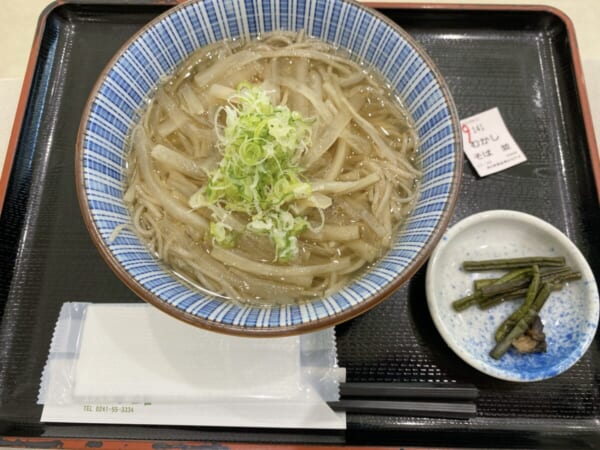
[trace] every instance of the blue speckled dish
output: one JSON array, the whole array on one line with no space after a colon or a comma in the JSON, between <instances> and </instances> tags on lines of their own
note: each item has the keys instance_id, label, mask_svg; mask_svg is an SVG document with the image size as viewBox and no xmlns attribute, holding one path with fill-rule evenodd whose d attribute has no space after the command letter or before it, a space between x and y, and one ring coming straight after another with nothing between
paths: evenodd
<instances>
[{"instance_id":1,"label":"blue speckled dish","mask_svg":"<svg viewBox=\"0 0 600 450\"><path fill-rule=\"evenodd\" d=\"M433 253L428 266L426 286L428 304L434 322L445 341L463 360L475 368L494 377L511 381L536 381L554 377L571 367L584 354L594 338L599 318L599 303L598 288L592 272L586 260L578 249L562 232L539 218L521 212L501 210L494 210L476 214L462 220L447 231ZM552 293L540 313L547 339L547 353L521 354L512 349L499 360L495 360L488 355L494 345L494 333L499 324L519 306L522 300L510 301L484 311L474 306L457 314L451 307L452 301L471 293L474 279L491 277L495 272L464 272L461 267L462 260L471 260L529 256L533 255L552 256L565 256L569 266L582 273L582 279L567 283L561 291Z\"/></svg>"},{"instance_id":2,"label":"blue speckled dish","mask_svg":"<svg viewBox=\"0 0 600 450\"><path fill-rule=\"evenodd\" d=\"M99 250L118 276L142 298L172 315L202 327L236 334L276 335L302 332L330 326L358 315L378 303L409 278L423 264L448 222L456 200L462 167L462 153L458 123L451 97L441 76L427 56L403 30L382 15L357 3L341 0L206 0L180 5L146 26L115 56L93 90L83 118L79 136L76 162L80 204L86 224ZM136 235L126 229L112 243L108 240L115 227L130 222L129 214L122 201L127 136L139 119L139 111L161 77L172 72L183 59L197 48L224 38L249 37L276 29L291 30L305 29L307 33L348 50L379 70L404 100L416 123L421 141L420 155L424 172L419 198L413 213L387 256L361 278L332 296L300 305L264 308L240 305L202 294L173 277L148 251Z\"/></svg>"}]
</instances>

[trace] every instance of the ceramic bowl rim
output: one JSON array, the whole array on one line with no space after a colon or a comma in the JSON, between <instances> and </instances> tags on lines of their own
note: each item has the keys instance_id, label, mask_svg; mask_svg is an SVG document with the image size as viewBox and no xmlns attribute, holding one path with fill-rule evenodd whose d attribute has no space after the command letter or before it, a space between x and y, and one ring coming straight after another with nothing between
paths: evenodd
<instances>
[{"instance_id":1,"label":"ceramic bowl rim","mask_svg":"<svg viewBox=\"0 0 600 450\"><path fill-rule=\"evenodd\" d=\"M308 322L274 327L250 327L213 321L188 313L169 304L156 295L147 290L131 276L106 246L92 216L85 187L84 176L84 138L93 103L99 91L110 71L131 45L144 33L172 14L193 4L205 0L191 0L173 7L155 18L140 29L123 44L102 70L91 91L83 111L82 118L78 131L75 156L75 176L77 196L84 222L94 244L107 264L122 282L143 300L172 316L183 321L205 329L238 336L267 337L286 336L319 330L342 323L362 314L380 303L411 278L424 264L447 227L453 213L460 189L463 167L462 139L457 111L450 91L440 71L426 52L406 31L388 17L370 7L352 0L339 0L362 10L389 26L411 46L435 76L449 112L454 137L453 144L455 148L455 165L451 180L451 185L445 207L431 235L408 266L379 292L363 299L356 305L332 315Z\"/></svg>"}]
</instances>

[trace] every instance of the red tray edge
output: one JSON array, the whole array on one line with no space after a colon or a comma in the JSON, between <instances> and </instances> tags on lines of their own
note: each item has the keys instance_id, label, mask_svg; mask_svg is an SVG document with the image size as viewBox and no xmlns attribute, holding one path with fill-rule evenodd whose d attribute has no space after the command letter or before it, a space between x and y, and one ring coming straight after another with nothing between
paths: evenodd
<instances>
[{"instance_id":1,"label":"red tray edge","mask_svg":"<svg viewBox=\"0 0 600 450\"><path fill-rule=\"evenodd\" d=\"M520 11L545 12L555 15L564 23L567 30L578 92L596 187L597 198L600 204L600 157L596 140L583 70L573 22L567 14L558 8L545 5L510 5L502 4L490 5L443 3L426 3L418 4L402 2L386 3L374 1L361 1L367 6L383 9L413 9L487 11ZM63 5L76 3L99 4L103 1L55 0L43 9L39 17L18 102L3 168L0 177L0 214L2 210L23 120L44 31L48 16L57 8ZM0 447L23 448L56 448L77 450L100 446L105 450L127 449L132 450L152 450L156 448L157 441L85 439L36 438L9 436L0 436ZM258 444L228 443L222 442L218 444L229 450L390 450L398 447L389 447L373 446L369 447L343 446L324 446L304 444L276 444L272 445ZM199 442L172 441L164 441L165 448L184 449L199 445ZM186 0L152 0L144 5L178 5ZM443 450L430 447L401 447L406 450ZM122 3L142 4L141 2L126 0Z\"/></svg>"},{"instance_id":2,"label":"red tray edge","mask_svg":"<svg viewBox=\"0 0 600 450\"><path fill-rule=\"evenodd\" d=\"M26 438L7 437L0 439L0 448L4 446L54 449L86 450L92 448L100 448L104 450L154 450L158 448L166 448L176 450L202 448L203 442L169 441L122 440L98 440L75 438L64 439L50 438ZM206 442L207 448L216 448L224 450L350 450L397 450L398 447L381 446L373 447L355 446L288 444L255 444L212 442ZM442 450L441 448L423 447L402 447L403 450ZM453 450L448 447L443 450Z\"/></svg>"}]
</instances>

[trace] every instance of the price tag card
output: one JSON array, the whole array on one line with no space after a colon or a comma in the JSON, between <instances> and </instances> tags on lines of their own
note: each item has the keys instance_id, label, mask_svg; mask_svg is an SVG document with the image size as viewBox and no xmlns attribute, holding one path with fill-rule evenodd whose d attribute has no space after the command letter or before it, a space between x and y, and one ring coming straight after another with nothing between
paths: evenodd
<instances>
[{"instance_id":1,"label":"price tag card","mask_svg":"<svg viewBox=\"0 0 600 450\"><path fill-rule=\"evenodd\" d=\"M462 120L461 124L464 152L480 177L486 176L514 166L527 160L525 156L506 127L498 108L494 108Z\"/></svg>"}]
</instances>

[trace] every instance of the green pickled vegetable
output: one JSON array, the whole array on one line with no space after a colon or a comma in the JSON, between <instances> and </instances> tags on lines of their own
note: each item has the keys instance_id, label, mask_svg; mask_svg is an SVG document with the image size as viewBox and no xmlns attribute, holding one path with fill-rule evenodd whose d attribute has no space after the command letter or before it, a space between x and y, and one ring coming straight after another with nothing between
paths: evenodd
<instances>
[{"instance_id":1,"label":"green pickled vegetable","mask_svg":"<svg viewBox=\"0 0 600 450\"><path fill-rule=\"evenodd\" d=\"M490 352L490 356L495 359L500 359L510 347L513 341L525 333L529 328L537 316L537 312L531 308L526 311L524 316L516 323L502 340L496 344L496 345Z\"/></svg>"},{"instance_id":2,"label":"green pickled vegetable","mask_svg":"<svg viewBox=\"0 0 600 450\"><path fill-rule=\"evenodd\" d=\"M500 325L496 331L495 336L496 343L497 342L501 341L510 331L514 326L525 314L531 307L538 293L540 284L540 271L538 265L533 265L533 277L526 292L525 302Z\"/></svg>"},{"instance_id":3,"label":"green pickled vegetable","mask_svg":"<svg viewBox=\"0 0 600 450\"><path fill-rule=\"evenodd\" d=\"M492 284L499 279L495 278L490 278L488 279L480 279L474 280L473 285L475 291L480 290L482 287L491 285Z\"/></svg>"},{"instance_id":4,"label":"green pickled vegetable","mask_svg":"<svg viewBox=\"0 0 600 450\"><path fill-rule=\"evenodd\" d=\"M488 286L482 287L480 291L482 296L485 298L487 298L498 295L511 292L518 289L528 286L530 280L528 276L523 276L501 283L494 283Z\"/></svg>"},{"instance_id":5,"label":"green pickled vegetable","mask_svg":"<svg viewBox=\"0 0 600 450\"><path fill-rule=\"evenodd\" d=\"M521 279L527 277L531 275L533 270L532 268L523 268L521 269L513 270L507 273L507 274L496 280L491 284L495 285L501 284L517 279Z\"/></svg>"},{"instance_id":6,"label":"green pickled vegetable","mask_svg":"<svg viewBox=\"0 0 600 450\"><path fill-rule=\"evenodd\" d=\"M524 298L523 303L496 329L495 336L496 344L489 355L498 360L513 345L521 352L527 353L545 351L547 345L539 313L552 292L563 288L563 283L580 279L582 274L566 266L564 257L527 257L521 258L474 261L463 261L463 269L467 271L507 270L508 272L498 278L477 279L473 283L474 293L452 302L453 308L459 312L474 305L484 310L509 300Z\"/></svg>"},{"instance_id":7,"label":"green pickled vegetable","mask_svg":"<svg viewBox=\"0 0 600 450\"><path fill-rule=\"evenodd\" d=\"M478 307L483 310L488 309L499 304L509 300L519 299L525 297L527 293L527 289L524 288L496 296L483 299L477 303Z\"/></svg>"},{"instance_id":8,"label":"green pickled vegetable","mask_svg":"<svg viewBox=\"0 0 600 450\"><path fill-rule=\"evenodd\" d=\"M480 297L480 293L474 293L474 294L467 296L457 300L452 303L453 308L458 312L464 310L473 305L477 304Z\"/></svg>"},{"instance_id":9,"label":"green pickled vegetable","mask_svg":"<svg viewBox=\"0 0 600 450\"><path fill-rule=\"evenodd\" d=\"M519 268L530 267L535 264L539 266L561 266L565 265L565 257L525 257L523 258L497 259L493 260L467 261L463 262L463 269L467 271L503 270L507 270Z\"/></svg>"}]
</instances>

